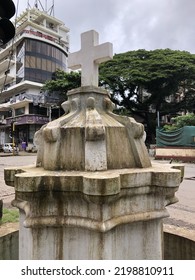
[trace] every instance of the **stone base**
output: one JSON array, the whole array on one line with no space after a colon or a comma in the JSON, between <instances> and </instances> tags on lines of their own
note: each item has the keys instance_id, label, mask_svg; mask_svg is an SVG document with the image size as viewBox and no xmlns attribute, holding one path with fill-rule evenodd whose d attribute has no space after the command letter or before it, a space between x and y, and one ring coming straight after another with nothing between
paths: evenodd
<instances>
[{"instance_id":1,"label":"stone base","mask_svg":"<svg viewBox=\"0 0 195 280\"><path fill-rule=\"evenodd\" d=\"M30 228L32 229L23 228L20 232L20 260L34 259L35 260L134 260L151 259L158 260L163 258L163 248L162 239L163 241L161 221L162 220L158 219L157 220L120 225L105 233L99 232L77 227L45 228ZM21 228L23 224L21 220Z\"/></svg>"},{"instance_id":2,"label":"stone base","mask_svg":"<svg viewBox=\"0 0 195 280\"><path fill-rule=\"evenodd\" d=\"M20 259L49 259L53 260L64 259L162 259L162 218L169 216L164 206L177 202L175 195L181 180L181 167L175 166L180 170L174 169L170 165L164 166L157 164L149 168L122 169L97 172L63 171L48 171L40 167L29 167L14 170L10 168L5 170L5 182L15 186L16 197L12 204L20 209Z\"/></svg>"}]
</instances>

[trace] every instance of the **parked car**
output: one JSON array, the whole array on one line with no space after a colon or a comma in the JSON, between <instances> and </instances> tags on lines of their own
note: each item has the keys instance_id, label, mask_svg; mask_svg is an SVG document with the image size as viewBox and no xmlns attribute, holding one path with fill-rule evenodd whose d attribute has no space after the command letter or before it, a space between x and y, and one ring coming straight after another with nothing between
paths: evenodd
<instances>
[{"instance_id":1,"label":"parked car","mask_svg":"<svg viewBox=\"0 0 195 280\"><path fill-rule=\"evenodd\" d=\"M37 152L37 148L36 145L35 145L32 143L28 143L28 146L26 148L26 152L28 152L31 153L29 152L36 153Z\"/></svg>"},{"instance_id":2,"label":"parked car","mask_svg":"<svg viewBox=\"0 0 195 280\"><path fill-rule=\"evenodd\" d=\"M11 143L4 143L2 146L3 152L6 153L13 153L13 144ZM14 150L17 154L19 151L18 147L14 147Z\"/></svg>"}]
</instances>

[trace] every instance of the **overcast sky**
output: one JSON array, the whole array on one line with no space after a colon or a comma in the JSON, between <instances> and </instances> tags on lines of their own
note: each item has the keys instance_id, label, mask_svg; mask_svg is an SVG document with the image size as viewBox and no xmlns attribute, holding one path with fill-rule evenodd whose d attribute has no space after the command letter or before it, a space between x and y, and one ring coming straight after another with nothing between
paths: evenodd
<instances>
[{"instance_id":1,"label":"overcast sky","mask_svg":"<svg viewBox=\"0 0 195 280\"><path fill-rule=\"evenodd\" d=\"M100 43L109 42L113 43L114 53L121 53L131 50L144 49L151 50L159 48L170 48L176 50L185 50L195 54L195 0L54 0L54 15L65 23L70 30L70 51L73 52L80 49L80 33L93 29L99 33L99 37ZM28 1L33 8L36 0L14 0L15 5L19 2L19 13L27 8ZM52 6L53 0L39 0L38 5L41 2L43 6L48 8Z\"/></svg>"}]
</instances>

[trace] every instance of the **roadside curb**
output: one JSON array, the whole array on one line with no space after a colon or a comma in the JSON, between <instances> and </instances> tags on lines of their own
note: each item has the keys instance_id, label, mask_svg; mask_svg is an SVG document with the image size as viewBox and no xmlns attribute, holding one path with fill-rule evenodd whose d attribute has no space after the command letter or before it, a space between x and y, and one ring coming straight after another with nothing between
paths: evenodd
<instances>
[{"instance_id":1,"label":"roadside curb","mask_svg":"<svg viewBox=\"0 0 195 280\"><path fill-rule=\"evenodd\" d=\"M14 155L11 153L0 153L0 157L10 157L15 156L13 157L18 156L30 156L35 155L36 157L37 153L33 153L23 152L19 152L19 153Z\"/></svg>"}]
</instances>

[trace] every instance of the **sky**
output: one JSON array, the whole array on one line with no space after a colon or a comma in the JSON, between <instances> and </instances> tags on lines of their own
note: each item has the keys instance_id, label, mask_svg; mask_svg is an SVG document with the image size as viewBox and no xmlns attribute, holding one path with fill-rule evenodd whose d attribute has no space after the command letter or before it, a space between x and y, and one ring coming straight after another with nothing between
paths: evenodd
<instances>
[{"instance_id":1,"label":"sky","mask_svg":"<svg viewBox=\"0 0 195 280\"><path fill-rule=\"evenodd\" d=\"M62 21L70 30L70 52L74 52L80 49L80 34L86 31L94 29L99 33L99 43L112 42L114 53L121 53L132 50L144 49L149 50L169 48L175 50L185 50L195 54L195 0L40 0L38 4L41 10L40 2L44 8L49 9L54 1L54 16ZM28 1L32 8L36 1L34 0L13 0L18 10L18 15L28 7Z\"/></svg>"}]
</instances>

